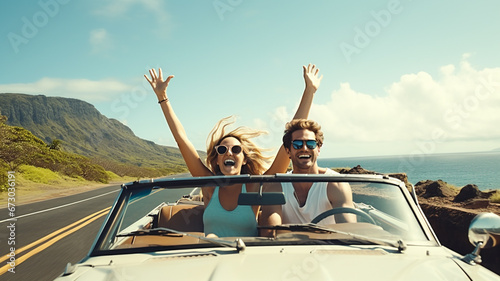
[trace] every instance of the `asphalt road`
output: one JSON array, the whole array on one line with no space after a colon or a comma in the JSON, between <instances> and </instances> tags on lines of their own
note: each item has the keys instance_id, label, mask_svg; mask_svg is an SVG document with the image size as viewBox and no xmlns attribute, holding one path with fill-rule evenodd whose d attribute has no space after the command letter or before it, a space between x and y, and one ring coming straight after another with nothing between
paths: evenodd
<instances>
[{"instance_id":1,"label":"asphalt road","mask_svg":"<svg viewBox=\"0 0 500 281\"><path fill-rule=\"evenodd\" d=\"M9 215L9 210L0 208L0 280L35 280L40 281L53 280L63 272L67 263L76 263L85 257L89 251L100 228L111 206L119 193L120 185L102 188L78 194L25 205L16 206L14 221ZM162 198L172 202L178 194L167 195ZM15 247L15 257L9 257L11 247ZM13 269L8 263L15 258L16 265Z\"/></svg>"}]
</instances>

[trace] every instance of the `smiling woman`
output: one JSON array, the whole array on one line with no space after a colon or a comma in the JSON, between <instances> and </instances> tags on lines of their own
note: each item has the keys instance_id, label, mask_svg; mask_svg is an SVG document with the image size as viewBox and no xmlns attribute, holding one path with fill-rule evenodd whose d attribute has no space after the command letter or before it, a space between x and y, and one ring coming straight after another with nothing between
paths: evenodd
<instances>
[{"instance_id":1,"label":"smiling woman","mask_svg":"<svg viewBox=\"0 0 500 281\"><path fill-rule=\"evenodd\" d=\"M238 159L243 157L242 165L237 168L237 174L263 174L266 170L270 158L263 156L262 149L256 146L250 139L258 137L266 132L251 129L246 127L239 127L227 133L226 128L235 122L229 116L219 121L209 134L209 139L207 142L207 161L208 167L212 170L214 174L225 174L223 175L235 174L235 171L224 169L231 167L238 163ZM222 164L219 160L223 160Z\"/></svg>"},{"instance_id":2,"label":"smiling woman","mask_svg":"<svg viewBox=\"0 0 500 281\"><path fill-rule=\"evenodd\" d=\"M279 151L271 166L267 170L267 165L270 159L262 154L261 149L254 144L251 139L259 136L265 132L244 127L239 127L227 133L226 128L234 122L228 122L229 117L219 121L211 132L207 142L207 166L203 163L194 146L189 139L180 121L175 114L167 96L167 88L170 81L174 76L170 75L164 80L162 70L151 69L149 72L150 76L145 75L146 80L150 83L157 97L169 127L177 143L190 172L194 176L230 175L251 174L256 175L281 173L285 172L289 164L289 160L283 146ZM220 188L217 186L203 187L202 192L205 209L204 216L205 233L209 235L222 236L233 236L242 235L253 236L257 235L256 221L260 206L238 206L238 196L242 193L256 191L257 185L236 184ZM319 71L315 65L302 66L306 86L298 109L293 119L307 118L312 102L313 97L320 84L322 77L318 75Z\"/></svg>"}]
</instances>

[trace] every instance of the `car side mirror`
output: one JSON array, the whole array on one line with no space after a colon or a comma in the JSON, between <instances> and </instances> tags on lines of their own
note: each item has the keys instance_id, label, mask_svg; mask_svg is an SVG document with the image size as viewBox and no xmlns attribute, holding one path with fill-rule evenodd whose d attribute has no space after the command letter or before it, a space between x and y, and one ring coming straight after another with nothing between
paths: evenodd
<instances>
[{"instance_id":1,"label":"car side mirror","mask_svg":"<svg viewBox=\"0 0 500 281\"><path fill-rule=\"evenodd\" d=\"M500 216L492 213L481 213L476 216L471 222L469 228L468 235L470 243L476 247L472 253L466 255L462 260L470 264L477 264L481 263L481 258L479 254L480 250L484 248L489 248L497 246L500 242Z\"/></svg>"},{"instance_id":2,"label":"car side mirror","mask_svg":"<svg viewBox=\"0 0 500 281\"><path fill-rule=\"evenodd\" d=\"M481 248L489 248L497 246L500 242L500 216L493 213L481 213L476 216L471 222L469 228L468 235L470 243L475 246L480 243L482 243Z\"/></svg>"}]
</instances>

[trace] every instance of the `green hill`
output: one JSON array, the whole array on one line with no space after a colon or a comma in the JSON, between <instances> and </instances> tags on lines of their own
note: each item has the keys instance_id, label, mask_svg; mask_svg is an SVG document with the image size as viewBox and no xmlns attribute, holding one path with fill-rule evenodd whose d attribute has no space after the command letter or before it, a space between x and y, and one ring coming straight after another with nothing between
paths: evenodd
<instances>
[{"instance_id":1,"label":"green hill","mask_svg":"<svg viewBox=\"0 0 500 281\"><path fill-rule=\"evenodd\" d=\"M68 152L75 153L89 157L108 170L113 170L106 166L114 166L118 163L140 167L167 170L178 172L187 171L181 155L177 148L158 145L152 142L139 138L126 126L114 119L110 119L101 114L94 106L81 100L57 97L49 97L41 95L11 94L0 94L0 113L8 118L6 124L12 126L18 126L28 130L49 145L56 140L61 140L61 150Z\"/></svg>"},{"instance_id":2,"label":"green hill","mask_svg":"<svg viewBox=\"0 0 500 281\"><path fill-rule=\"evenodd\" d=\"M61 175L93 181L107 183L110 177L103 167L93 162L87 157L76 154L58 150L57 145L49 146L42 140L23 128L14 126L5 125L6 117L0 114L0 192L5 191L8 187L7 183L8 179L8 171L19 171L24 164L24 170L34 167L43 168L57 173Z\"/></svg>"}]
</instances>

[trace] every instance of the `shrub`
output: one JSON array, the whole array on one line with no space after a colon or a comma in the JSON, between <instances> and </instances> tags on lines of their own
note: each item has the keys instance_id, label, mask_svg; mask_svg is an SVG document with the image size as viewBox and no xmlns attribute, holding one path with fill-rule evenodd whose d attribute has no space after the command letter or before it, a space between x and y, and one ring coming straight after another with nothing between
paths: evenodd
<instances>
[{"instance_id":1,"label":"shrub","mask_svg":"<svg viewBox=\"0 0 500 281\"><path fill-rule=\"evenodd\" d=\"M500 190L497 190L496 193L493 194L490 198L490 202L495 203L500 203Z\"/></svg>"},{"instance_id":2,"label":"shrub","mask_svg":"<svg viewBox=\"0 0 500 281\"><path fill-rule=\"evenodd\" d=\"M82 175L86 180L102 182L103 183L108 183L109 177L109 176L106 172L101 166L94 164L90 163L87 158L86 161L79 162L79 166L81 167L82 171Z\"/></svg>"},{"instance_id":3,"label":"shrub","mask_svg":"<svg viewBox=\"0 0 500 281\"><path fill-rule=\"evenodd\" d=\"M121 178L118 176L118 175L111 171L106 171L106 173L108 176L110 180L115 179Z\"/></svg>"},{"instance_id":4,"label":"shrub","mask_svg":"<svg viewBox=\"0 0 500 281\"><path fill-rule=\"evenodd\" d=\"M48 169L29 165L20 165L19 170L22 174L24 178L33 182L47 184L49 184L51 181L61 179L60 175Z\"/></svg>"},{"instance_id":5,"label":"shrub","mask_svg":"<svg viewBox=\"0 0 500 281\"><path fill-rule=\"evenodd\" d=\"M0 170L2 173L0 176L0 192L6 190L8 182L6 171L17 171L21 165L26 165L23 169L26 174L26 178L35 182L46 183L55 178L62 176L68 176L73 178L106 183L112 178L117 176L121 177L126 176L138 178L150 178L159 177L174 173L187 172L186 166L175 162L153 164L148 167L143 166L143 161L137 158L136 165L120 163L114 160L102 159L91 159L77 154L65 152L61 149L61 140L54 139L51 144L47 144L42 140L21 127L9 126L5 124L6 117L0 115ZM40 170L33 167L40 167ZM106 172L111 171L113 174Z\"/></svg>"},{"instance_id":6,"label":"shrub","mask_svg":"<svg viewBox=\"0 0 500 281\"><path fill-rule=\"evenodd\" d=\"M9 172L8 166L3 164L4 163L0 163L0 192L8 191L7 190L9 186L8 183L8 170Z\"/></svg>"}]
</instances>

